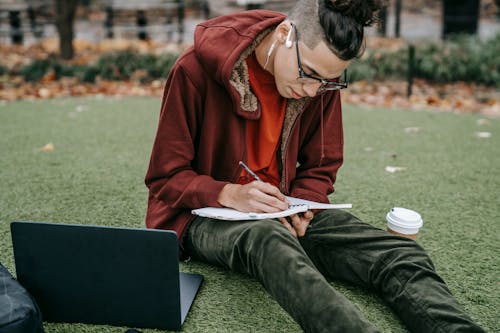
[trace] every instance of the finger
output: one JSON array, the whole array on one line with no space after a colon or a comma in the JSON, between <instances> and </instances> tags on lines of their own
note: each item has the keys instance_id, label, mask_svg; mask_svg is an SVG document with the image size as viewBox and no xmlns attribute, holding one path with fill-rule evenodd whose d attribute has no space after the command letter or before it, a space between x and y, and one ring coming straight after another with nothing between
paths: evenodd
<instances>
[{"instance_id":1,"label":"finger","mask_svg":"<svg viewBox=\"0 0 500 333\"><path fill-rule=\"evenodd\" d=\"M287 220L286 218L278 218L279 222L287 228L290 233L296 237L297 237L297 234L295 230L292 226Z\"/></svg>"},{"instance_id":2,"label":"finger","mask_svg":"<svg viewBox=\"0 0 500 333\"><path fill-rule=\"evenodd\" d=\"M277 197L270 195L265 192L262 191L261 188L251 188L249 191L250 196L256 201L268 206L274 207L279 211L288 209L288 203L284 201L279 200Z\"/></svg>"},{"instance_id":3,"label":"finger","mask_svg":"<svg viewBox=\"0 0 500 333\"><path fill-rule=\"evenodd\" d=\"M311 211L309 210L303 213L303 218L304 218L310 221L311 220L313 219L314 215L315 214Z\"/></svg>"},{"instance_id":4,"label":"finger","mask_svg":"<svg viewBox=\"0 0 500 333\"><path fill-rule=\"evenodd\" d=\"M250 203L250 209L252 212L259 213L274 213L282 211L282 209L272 206L266 203L254 200Z\"/></svg>"},{"instance_id":5,"label":"finger","mask_svg":"<svg viewBox=\"0 0 500 333\"><path fill-rule=\"evenodd\" d=\"M263 204L273 207L277 208L280 211L285 210L289 208L289 204L286 202L280 200L273 196L266 195L264 194L263 196L259 198Z\"/></svg>"},{"instance_id":6,"label":"finger","mask_svg":"<svg viewBox=\"0 0 500 333\"><path fill-rule=\"evenodd\" d=\"M305 235L310 220L303 218L297 214L292 214L294 215L289 216L290 220L290 223L295 230L298 237L301 237Z\"/></svg>"},{"instance_id":7,"label":"finger","mask_svg":"<svg viewBox=\"0 0 500 333\"><path fill-rule=\"evenodd\" d=\"M253 182L261 191L271 196L275 197L279 200L288 204L289 204L284 194L275 186L269 183L261 182L255 181L257 182Z\"/></svg>"}]
</instances>

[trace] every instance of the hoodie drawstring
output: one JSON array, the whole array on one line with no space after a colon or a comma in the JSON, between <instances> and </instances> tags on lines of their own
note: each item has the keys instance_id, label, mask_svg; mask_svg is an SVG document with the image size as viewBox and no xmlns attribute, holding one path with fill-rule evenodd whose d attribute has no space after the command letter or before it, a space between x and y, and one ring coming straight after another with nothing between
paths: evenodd
<instances>
[{"instance_id":1,"label":"hoodie drawstring","mask_svg":"<svg viewBox=\"0 0 500 333\"><path fill-rule=\"evenodd\" d=\"M320 168L322 166L322 162L325 156L324 151L324 142L323 123L323 95L321 95L321 101L320 120L320 125L321 143L321 153L320 157L319 166Z\"/></svg>"}]
</instances>

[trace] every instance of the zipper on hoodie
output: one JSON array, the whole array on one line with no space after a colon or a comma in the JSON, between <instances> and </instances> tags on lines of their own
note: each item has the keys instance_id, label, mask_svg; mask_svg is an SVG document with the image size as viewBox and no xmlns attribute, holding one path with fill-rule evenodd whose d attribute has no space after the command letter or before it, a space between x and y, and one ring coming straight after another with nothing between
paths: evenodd
<instances>
[{"instance_id":1,"label":"zipper on hoodie","mask_svg":"<svg viewBox=\"0 0 500 333\"><path fill-rule=\"evenodd\" d=\"M288 190L288 189L284 188L287 186L288 182L288 176L286 164L287 157L288 151L288 146L294 130L295 130L296 124L298 119L309 105L311 102L310 98L309 100L305 102L303 106L301 111L297 117L296 116L292 125L288 139L285 143L284 156L282 156L282 163L283 165L282 170L283 174L282 176L283 180L284 181L280 183L280 189L285 195L289 195Z\"/></svg>"},{"instance_id":2,"label":"zipper on hoodie","mask_svg":"<svg viewBox=\"0 0 500 333\"><path fill-rule=\"evenodd\" d=\"M246 136L247 130L247 120L244 120L243 128L243 131L241 131L243 136L244 147L242 156L240 156L240 160L236 162L242 161L246 164L248 165L248 162L246 158L248 153L247 140L247 134ZM240 174L241 174L240 167L238 163L237 162L235 169L236 171L233 177L232 183L234 184L238 182Z\"/></svg>"}]
</instances>

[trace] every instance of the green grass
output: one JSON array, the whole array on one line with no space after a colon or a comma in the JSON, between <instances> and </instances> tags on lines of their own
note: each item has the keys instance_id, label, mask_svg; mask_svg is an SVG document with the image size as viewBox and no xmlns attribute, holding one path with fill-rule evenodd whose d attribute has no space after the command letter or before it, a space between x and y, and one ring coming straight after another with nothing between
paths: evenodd
<instances>
[{"instance_id":1,"label":"green grass","mask_svg":"<svg viewBox=\"0 0 500 333\"><path fill-rule=\"evenodd\" d=\"M499 332L498 310L500 303L498 278L499 268L500 120L488 120L486 124L478 125L479 116L402 110L365 109L347 106L344 113L345 131L345 163L339 173L334 202L353 202L352 213L383 229L385 214L390 207L401 206L419 211L425 220L418 242L430 253L438 270L467 312L490 332ZM29 220L139 227L143 226L147 195L143 181L155 132L160 102L159 98L83 98L42 101L27 101L0 104L0 261L13 273L14 267L9 223L14 220ZM181 270L199 272L205 276L205 281L185 324L183 332L300 332L299 328L257 282L244 276L200 263L181 263ZM335 281L334 286L342 291L384 332L407 332L399 321L376 295ZM77 324L45 324L47 332L124 332L123 328ZM403 171L392 173L384 171L387 165L406 167ZM48 153L38 149L51 141L56 149ZM481 139L474 135L479 131L492 132L491 138ZM420 132L413 134L404 133L405 127L420 127Z\"/></svg>"}]
</instances>

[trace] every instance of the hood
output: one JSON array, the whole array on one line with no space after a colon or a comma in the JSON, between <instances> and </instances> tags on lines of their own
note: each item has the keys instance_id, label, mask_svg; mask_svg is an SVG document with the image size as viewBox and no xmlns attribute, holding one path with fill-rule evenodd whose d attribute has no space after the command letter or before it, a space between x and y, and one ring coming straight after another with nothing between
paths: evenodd
<instances>
[{"instance_id":1,"label":"hood","mask_svg":"<svg viewBox=\"0 0 500 333\"><path fill-rule=\"evenodd\" d=\"M245 60L255 49L262 39L275 29L286 17L282 14L265 10L252 10L225 16L218 17L200 24L195 28L194 50L199 62L209 76L218 83L224 86L231 96L234 103L234 112L245 119L254 120L260 118L261 110L256 96L251 92L248 74L248 70ZM305 97L298 100L288 98L281 136L280 153L281 165L286 165L286 147L294 125L309 98ZM280 188L283 193L287 193L286 177L282 176Z\"/></svg>"},{"instance_id":2,"label":"hood","mask_svg":"<svg viewBox=\"0 0 500 333\"><path fill-rule=\"evenodd\" d=\"M258 117L257 113L258 107L257 98L249 91L248 71L245 60L255 49L262 39L287 17L282 14L265 10L253 10L219 17L203 22L196 27L194 37L194 49L199 61L208 74L217 82L225 87L231 94L236 106L240 106L234 111L244 116L250 118Z\"/></svg>"}]
</instances>

